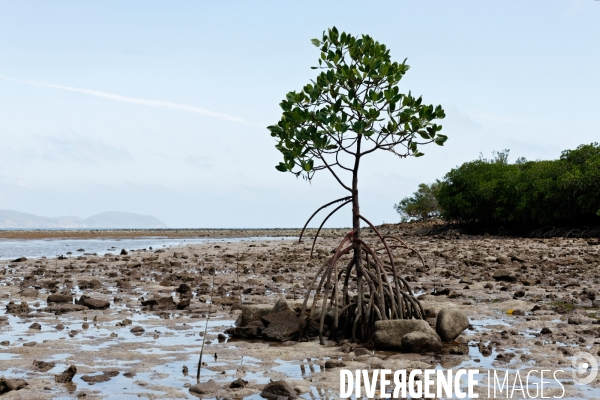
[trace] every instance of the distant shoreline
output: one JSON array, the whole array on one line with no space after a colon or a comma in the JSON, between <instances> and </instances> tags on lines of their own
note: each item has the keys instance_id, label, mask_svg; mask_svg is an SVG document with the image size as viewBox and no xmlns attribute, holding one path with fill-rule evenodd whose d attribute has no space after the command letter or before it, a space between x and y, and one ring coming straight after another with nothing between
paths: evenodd
<instances>
[{"instance_id":1,"label":"distant shoreline","mask_svg":"<svg viewBox=\"0 0 600 400\"><path fill-rule=\"evenodd\" d=\"M275 237L296 236L300 236L301 228L268 228L246 229L224 229L214 228L212 229L0 229L0 239L33 239L56 238L76 238L127 237L187 237L192 238L203 237L208 238L231 237L246 237L269 236ZM347 233L348 228L326 228L321 231L320 236L324 237L335 236ZM314 228L308 228L305 232L305 236L314 236L318 230Z\"/></svg>"}]
</instances>

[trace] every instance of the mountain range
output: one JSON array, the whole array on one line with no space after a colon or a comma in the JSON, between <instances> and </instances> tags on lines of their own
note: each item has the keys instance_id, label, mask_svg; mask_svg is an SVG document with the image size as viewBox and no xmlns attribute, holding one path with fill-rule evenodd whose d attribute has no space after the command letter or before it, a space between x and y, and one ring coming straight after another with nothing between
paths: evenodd
<instances>
[{"instance_id":1,"label":"mountain range","mask_svg":"<svg viewBox=\"0 0 600 400\"><path fill-rule=\"evenodd\" d=\"M133 213L112 211L99 213L84 219L74 216L66 216L51 218L10 210L4 210L0 209L0 229L161 229L168 228L165 224L153 216L147 215L142 215Z\"/></svg>"}]
</instances>

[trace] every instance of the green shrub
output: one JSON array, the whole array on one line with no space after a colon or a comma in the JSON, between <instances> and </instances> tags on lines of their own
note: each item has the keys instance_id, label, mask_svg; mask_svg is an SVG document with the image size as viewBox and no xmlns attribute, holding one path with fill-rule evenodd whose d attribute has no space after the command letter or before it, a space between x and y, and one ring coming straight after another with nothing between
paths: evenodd
<instances>
[{"instance_id":1,"label":"green shrub","mask_svg":"<svg viewBox=\"0 0 600 400\"><path fill-rule=\"evenodd\" d=\"M564 151L559 160L543 161L528 161L521 159L513 164L507 162L507 151L498 153L496 159L490 160L482 159L466 163L450 171L440 183L436 197L443 211L442 215L445 219L465 223L473 223L492 228L529 228L543 226L590 226L600 224L600 151L600 147L596 142L588 145L581 145L577 149Z\"/></svg>"},{"instance_id":2,"label":"green shrub","mask_svg":"<svg viewBox=\"0 0 600 400\"><path fill-rule=\"evenodd\" d=\"M440 207L436 198L436 194L439 187L439 182L428 185L423 183L419 185L418 191L413 193L413 196L402 199L399 203L394 205L395 210L400 214L402 222L407 222L413 220L422 220L439 217L441 213Z\"/></svg>"}]
</instances>

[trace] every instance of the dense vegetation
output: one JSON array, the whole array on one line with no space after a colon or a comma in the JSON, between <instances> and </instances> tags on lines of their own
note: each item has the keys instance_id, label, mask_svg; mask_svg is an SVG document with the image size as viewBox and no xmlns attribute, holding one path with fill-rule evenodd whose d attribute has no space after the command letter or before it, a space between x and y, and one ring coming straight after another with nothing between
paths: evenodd
<instances>
[{"instance_id":1,"label":"dense vegetation","mask_svg":"<svg viewBox=\"0 0 600 400\"><path fill-rule=\"evenodd\" d=\"M564 151L559 160L541 161L527 161L521 158L514 163L508 163L508 151L496 153L496 157L490 160L484 159L468 162L450 171L438 185L435 195L443 218L450 221L477 225L489 229L498 229L503 228L513 230L532 229L546 226L557 227L575 226L579 227L600 225L600 147L597 142L587 145L581 145L577 149ZM401 211L419 205L405 199Z\"/></svg>"},{"instance_id":2,"label":"dense vegetation","mask_svg":"<svg viewBox=\"0 0 600 400\"><path fill-rule=\"evenodd\" d=\"M394 207L401 217L401 222L407 222L413 220L424 220L439 217L441 214L441 210L436 197L439 186L439 182L436 182L430 185L422 183L417 191L413 193L413 196L402 199L399 203L394 205Z\"/></svg>"}]
</instances>

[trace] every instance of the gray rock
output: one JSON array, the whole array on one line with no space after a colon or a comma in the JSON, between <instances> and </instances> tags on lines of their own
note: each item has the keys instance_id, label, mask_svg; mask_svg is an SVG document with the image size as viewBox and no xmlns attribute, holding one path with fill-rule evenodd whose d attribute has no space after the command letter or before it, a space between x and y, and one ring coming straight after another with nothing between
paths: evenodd
<instances>
[{"instance_id":1,"label":"gray rock","mask_svg":"<svg viewBox=\"0 0 600 400\"><path fill-rule=\"evenodd\" d=\"M425 320L380 320L375 322L375 326L373 339L376 347L380 349L400 350L402 346L402 337L410 332L417 331L434 334L436 334Z\"/></svg>"},{"instance_id":2,"label":"gray rock","mask_svg":"<svg viewBox=\"0 0 600 400\"><path fill-rule=\"evenodd\" d=\"M264 316L260 319L262 323L266 326L268 326L273 323L294 323L298 324L299 320L298 316L293 311L289 310L285 310L277 313L270 313Z\"/></svg>"},{"instance_id":3,"label":"gray rock","mask_svg":"<svg viewBox=\"0 0 600 400\"><path fill-rule=\"evenodd\" d=\"M73 298L71 295L57 294L53 294L47 297L47 303L73 303Z\"/></svg>"},{"instance_id":4,"label":"gray rock","mask_svg":"<svg viewBox=\"0 0 600 400\"><path fill-rule=\"evenodd\" d=\"M140 326L136 326L132 328L131 327L130 332L136 335L140 335L144 333L145 331L146 330L142 327Z\"/></svg>"},{"instance_id":5,"label":"gray rock","mask_svg":"<svg viewBox=\"0 0 600 400\"><path fill-rule=\"evenodd\" d=\"M267 328L263 329L261 333L264 339L274 340L282 342L293 340L297 340L299 332L299 322L293 323L274 323L270 324Z\"/></svg>"},{"instance_id":6,"label":"gray rock","mask_svg":"<svg viewBox=\"0 0 600 400\"><path fill-rule=\"evenodd\" d=\"M190 285L185 283L181 283L177 289L175 291L181 294L191 292L192 290Z\"/></svg>"},{"instance_id":7,"label":"gray rock","mask_svg":"<svg viewBox=\"0 0 600 400\"><path fill-rule=\"evenodd\" d=\"M418 331L414 331L408 333L402 337L402 342L401 351L405 353L417 353L440 352L442 348L442 344L439 337L432 332L432 333Z\"/></svg>"},{"instance_id":8,"label":"gray rock","mask_svg":"<svg viewBox=\"0 0 600 400\"><path fill-rule=\"evenodd\" d=\"M34 360L32 366L33 364L33 367L43 372L45 372L55 367L56 364L53 362L49 362Z\"/></svg>"},{"instance_id":9,"label":"gray rock","mask_svg":"<svg viewBox=\"0 0 600 400\"><path fill-rule=\"evenodd\" d=\"M504 269L499 269L494 272L492 276L496 281L498 281L515 282L517 279L516 275L511 272L511 271Z\"/></svg>"},{"instance_id":10,"label":"gray rock","mask_svg":"<svg viewBox=\"0 0 600 400\"><path fill-rule=\"evenodd\" d=\"M296 391L285 381L282 380L280 381L271 382L264 387L260 395L265 398L271 400L277 400L281 398L286 399L294 399L298 398Z\"/></svg>"},{"instance_id":11,"label":"gray rock","mask_svg":"<svg viewBox=\"0 0 600 400\"><path fill-rule=\"evenodd\" d=\"M90 286L93 288L98 288L102 287L102 283L97 279L93 279L89 281Z\"/></svg>"},{"instance_id":12,"label":"gray rock","mask_svg":"<svg viewBox=\"0 0 600 400\"><path fill-rule=\"evenodd\" d=\"M497 258L497 262L500 264L506 265L510 265L512 262L511 258L505 256L501 256Z\"/></svg>"},{"instance_id":13,"label":"gray rock","mask_svg":"<svg viewBox=\"0 0 600 400\"><path fill-rule=\"evenodd\" d=\"M325 362L325 368L328 369L338 368L342 368L346 366L346 363L340 360L329 360Z\"/></svg>"},{"instance_id":14,"label":"gray rock","mask_svg":"<svg viewBox=\"0 0 600 400\"><path fill-rule=\"evenodd\" d=\"M196 384L190 387L189 390L190 392L198 394L209 394L217 392L220 388L220 387L214 380L210 379L209 381Z\"/></svg>"},{"instance_id":15,"label":"gray rock","mask_svg":"<svg viewBox=\"0 0 600 400\"><path fill-rule=\"evenodd\" d=\"M3 394L8 392L13 391L19 390L27 386L28 386L28 384L25 380L19 379L9 379L2 377L0 377L0 394Z\"/></svg>"},{"instance_id":16,"label":"gray rock","mask_svg":"<svg viewBox=\"0 0 600 400\"><path fill-rule=\"evenodd\" d=\"M229 387L232 388L236 389L239 388L244 388L248 383L248 381L246 381L240 378L238 378L231 383Z\"/></svg>"},{"instance_id":17,"label":"gray rock","mask_svg":"<svg viewBox=\"0 0 600 400\"><path fill-rule=\"evenodd\" d=\"M27 303L25 302L21 302L21 304L17 304L12 301L11 301L7 304L6 308L6 312L10 314L20 315L24 314L28 314L30 310Z\"/></svg>"},{"instance_id":18,"label":"gray rock","mask_svg":"<svg viewBox=\"0 0 600 400\"><path fill-rule=\"evenodd\" d=\"M567 323L571 325L583 325L589 323L584 318L576 316L572 317L569 317Z\"/></svg>"},{"instance_id":19,"label":"gray rock","mask_svg":"<svg viewBox=\"0 0 600 400\"><path fill-rule=\"evenodd\" d=\"M130 282L126 281L118 281L116 285L118 288L127 290L128 289L132 289L133 286L132 286Z\"/></svg>"},{"instance_id":20,"label":"gray rock","mask_svg":"<svg viewBox=\"0 0 600 400\"><path fill-rule=\"evenodd\" d=\"M266 304L252 304L250 305L242 305L241 308L242 314L239 326L243 327L254 321L260 320L264 316L268 314L273 310L273 306Z\"/></svg>"},{"instance_id":21,"label":"gray rock","mask_svg":"<svg viewBox=\"0 0 600 400\"><path fill-rule=\"evenodd\" d=\"M36 297L38 296L38 292L36 289L30 288L25 288L27 289L23 289L20 293L21 296L26 297Z\"/></svg>"},{"instance_id":22,"label":"gray rock","mask_svg":"<svg viewBox=\"0 0 600 400\"><path fill-rule=\"evenodd\" d=\"M354 352L356 356L371 355L372 353L371 351L365 348L356 348L354 351Z\"/></svg>"},{"instance_id":23,"label":"gray rock","mask_svg":"<svg viewBox=\"0 0 600 400\"><path fill-rule=\"evenodd\" d=\"M120 374L119 371L103 371L103 373L99 375L83 375L81 378L84 382L93 384L94 383L100 383L109 381L112 377L118 376Z\"/></svg>"},{"instance_id":24,"label":"gray rock","mask_svg":"<svg viewBox=\"0 0 600 400\"><path fill-rule=\"evenodd\" d=\"M261 328L254 326L246 326L244 327L233 327L226 330L225 332L233 337L240 338L256 338L260 336L261 332Z\"/></svg>"},{"instance_id":25,"label":"gray rock","mask_svg":"<svg viewBox=\"0 0 600 400\"><path fill-rule=\"evenodd\" d=\"M282 311L292 311L292 309L288 304L284 296L281 296L273 307L271 311L271 313L278 313Z\"/></svg>"},{"instance_id":26,"label":"gray rock","mask_svg":"<svg viewBox=\"0 0 600 400\"><path fill-rule=\"evenodd\" d=\"M98 310L106 309L110 307L110 302L106 300L96 299L88 297L89 296L82 295L78 302L79 305L82 305L90 309L100 309Z\"/></svg>"},{"instance_id":27,"label":"gray rock","mask_svg":"<svg viewBox=\"0 0 600 400\"><path fill-rule=\"evenodd\" d=\"M436 332L444 342L449 342L457 338L463 331L469 327L470 323L466 315L458 309L446 308L439 311L436 321Z\"/></svg>"},{"instance_id":28,"label":"gray rock","mask_svg":"<svg viewBox=\"0 0 600 400\"><path fill-rule=\"evenodd\" d=\"M176 307L176 305L172 297L164 297L160 298L156 298L145 300L140 303L144 306L148 306L152 310L167 310L172 309Z\"/></svg>"},{"instance_id":29,"label":"gray rock","mask_svg":"<svg viewBox=\"0 0 600 400\"><path fill-rule=\"evenodd\" d=\"M48 312L53 312L58 315L59 314L68 313L66 312L82 311L87 309L85 306L77 304L57 303L55 303L43 309L43 311Z\"/></svg>"},{"instance_id":30,"label":"gray rock","mask_svg":"<svg viewBox=\"0 0 600 400\"><path fill-rule=\"evenodd\" d=\"M71 365L62 373L58 375L55 375L55 382L60 383L70 383L77 372L77 368L73 365Z\"/></svg>"}]
</instances>

